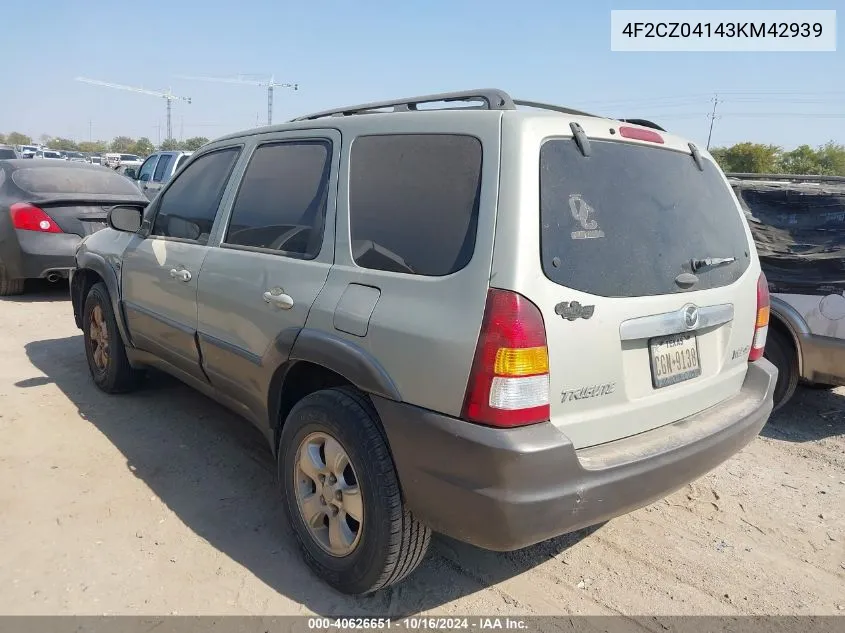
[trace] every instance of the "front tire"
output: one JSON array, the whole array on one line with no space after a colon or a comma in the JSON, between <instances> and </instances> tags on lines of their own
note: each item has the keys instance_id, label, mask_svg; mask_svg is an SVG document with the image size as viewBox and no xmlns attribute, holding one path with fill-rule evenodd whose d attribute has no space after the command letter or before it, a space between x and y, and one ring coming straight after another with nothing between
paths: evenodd
<instances>
[{"instance_id":1,"label":"front tire","mask_svg":"<svg viewBox=\"0 0 845 633\"><path fill-rule=\"evenodd\" d=\"M352 389L334 388L311 393L296 404L284 424L278 454L278 476L284 499L284 507L307 564L323 580L342 593L353 595L369 594L402 580L420 564L428 548L431 532L404 507L393 461L379 426L377 414L366 396Z\"/></svg>"},{"instance_id":2,"label":"front tire","mask_svg":"<svg viewBox=\"0 0 845 633\"><path fill-rule=\"evenodd\" d=\"M100 282L92 286L85 300L83 311L83 334L89 370L96 385L105 393L122 393L130 390L136 385L139 372L130 366L126 353L125 347L119 332L108 291L104 283Z\"/></svg>"},{"instance_id":3,"label":"front tire","mask_svg":"<svg viewBox=\"0 0 845 633\"><path fill-rule=\"evenodd\" d=\"M764 356L778 368L778 376L774 392L774 412L786 404L793 395L798 383L798 367L796 351L791 339L782 332L769 328Z\"/></svg>"}]
</instances>

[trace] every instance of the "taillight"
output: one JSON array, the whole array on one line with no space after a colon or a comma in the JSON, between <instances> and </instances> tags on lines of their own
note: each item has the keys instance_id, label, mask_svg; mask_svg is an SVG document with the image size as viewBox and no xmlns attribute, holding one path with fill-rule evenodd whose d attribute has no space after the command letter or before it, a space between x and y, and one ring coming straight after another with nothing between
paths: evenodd
<instances>
[{"instance_id":1,"label":"taillight","mask_svg":"<svg viewBox=\"0 0 845 633\"><path fill-rule=\"evenodd\" d=\"M664 140L662 136L655 131L638 127L620 126L619 131L621 137L663 144Z\"/></svg>"},{"instance_id":2,"label":"taillight","mask_svg":"<svg viewBox=\"0 0 845 633\"><path fill-rule=\"evenodd\" d=\"M484 316L467 388L462 417L471 422L500 427L512 427L532 424L548 420L550 415L549 386L549 360L544 323L539 309L525 297L513 292L497 289L489 289Z\"/></svg>"},{"instance_id":3,"label":"taillight","mask_svg":"<svg viewBox=\"0 0 845 633\"><path fill-rule=\"evenodd\" d=\"M49 233L62 233L62 230L48 214L41 209L33 205L26 203L16 203L11 205L10 209L13 226L17 229L35 231Z\"/></svg>"},{"instance_id":4,"label":"taillight","mask_svg":"<svg viewBox=\"0 0 845 633\"><path fill-rule=\"evenodd\" d=\"M749 355L749 362L755 361L759 359L763 356L765 347L768 329L770 313L770 300L768 288L768 283L765 275L761 272L757 285L757 302L756 317L753 341Z\"/></svg>"}]
</instances>

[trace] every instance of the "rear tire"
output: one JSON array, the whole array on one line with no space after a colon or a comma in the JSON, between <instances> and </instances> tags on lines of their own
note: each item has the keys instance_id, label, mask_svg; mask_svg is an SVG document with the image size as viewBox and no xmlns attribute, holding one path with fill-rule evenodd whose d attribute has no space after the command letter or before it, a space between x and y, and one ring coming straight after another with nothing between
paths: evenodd
<instances>
[{"instance_id":1,"label":"rear tire","mask_svg":"<svg viewBox=\"0 0 845 633\"><path fill-rule=\"evenodd\" d=\"M0 296L13 296L23 294L25 279L8 279L5 267L0 266Z\"/></svg>"},{"instance_id":2,"label":"rear tire","mask_svg":"<svg viewBox=\"0 0 845 633\"><path fill-rule=\"evenodd\" d=\"M429 544L431 533L428 527L417 521L403 503L393 460L379 425L377 414L366 396L353 389L334 388L311 393L296 404L284 423L278 454L278 476L284 499L284 508L308 565L324 581L342 593L353 595L366 595L398 582L411 573L423 559ZM325 481L346 491L352 480L357 493L349 497L325 487ZM342 464L340 473L332 473L331 462ZM337 539L332 540L333 525ZM326 458L341 455L338 459Z\"/></svg>"},{"instance_id":3,"label":"rear tire","mask_svg":"<svg viewBox=\"0 0 845 633\"><path fill-rule=\"evenodd\" d=\"M108 289L102 281L92 286L85 300L83 311L83 334L89 370L96 385L103 391L111 394L129 391L135 386L141 373L130 366L123 341L117 326Z\"/></svg>"},{"instance_id":4,"label":"rear tire","mask_svg":"<svg viewBox=\"0 0 845 633\"><path fill-rule=\"evenodd\" d=\"M791 339L779 330L774 330L770 328L768 334L765 349L764 356L778 368L778 376L774 392L774 411L778 410L787 403L794 393L798 383L798 367L796 350Z\"/></svg>"}]
</instances>

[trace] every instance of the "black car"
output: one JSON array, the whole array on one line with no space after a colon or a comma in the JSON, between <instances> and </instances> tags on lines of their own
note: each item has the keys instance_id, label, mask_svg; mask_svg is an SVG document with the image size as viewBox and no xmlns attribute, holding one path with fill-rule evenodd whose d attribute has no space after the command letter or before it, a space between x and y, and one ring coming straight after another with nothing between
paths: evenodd
<instances>
[{"instance_id":1,"label":"black car","mask_svg":"<svg viewBox=\"0 0 845 633\"><path fill-rule=\"evenodd\" d=\"M0 161L0 296L21 294L26 278L45 278L53 281L67 277L69 271L75 264L74 255L76 247L85 236L105 227L108 209L117 204L149 202L134 183L106 168L68 161L38 161L18 159Z\"/></svg>"}]
</instances>

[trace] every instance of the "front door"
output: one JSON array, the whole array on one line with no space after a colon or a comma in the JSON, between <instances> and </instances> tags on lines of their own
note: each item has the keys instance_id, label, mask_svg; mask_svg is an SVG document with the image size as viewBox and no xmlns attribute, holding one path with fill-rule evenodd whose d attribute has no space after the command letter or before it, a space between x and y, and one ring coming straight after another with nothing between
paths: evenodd
<instances>
[{"instance_id":1,"label":"front door","mask_svg":"<svg viewBox=\"0 0 845 633\"><path fill-rule=\"evenodd\" d=\"M208 152L182 172L164 192L151 211L149 235L130 246L124 254L122 269L123 301L130 335L135 346L156 355L175 369L196 378L203 379L196 342L197 304L197 283L201 266L208 252L208 242L225 189L240 151L238 146Z\"/></svg>"},{"instance_id":2,"label":"front door","mask_svg":"<svg viewBox=\"0 0 845 633\"><path fill-rule=\"evenodd\" d=\"M311 307L324 285L333 262L336 183L340 149L340 135L334 130L309 130L268 135L260 139L247 164L219 247L209 249L200 274L198 293L198 329L204 367L213 385L226 395L243 404L255 418L262 419L271 375L277 366L285 360L296 331L304 326Z\"/></svg>"},{"instance_id":3,"label":"front door","mask_svg":"<svg viewBox=\"0 0 845 633\"><path fill-rule=\"evenodd\" d=\"M172 164L175 158L175 154L170 153L161 154L152 175L152 179L146 185L145 193L150 200L154 199L167 181L167 177L172 171Z\"/></svg>"}]
</instances>

